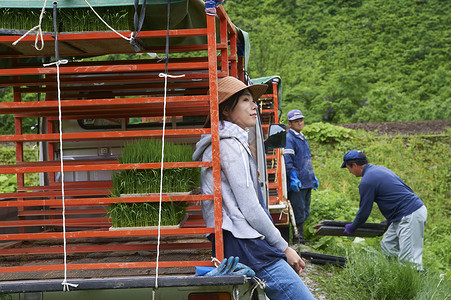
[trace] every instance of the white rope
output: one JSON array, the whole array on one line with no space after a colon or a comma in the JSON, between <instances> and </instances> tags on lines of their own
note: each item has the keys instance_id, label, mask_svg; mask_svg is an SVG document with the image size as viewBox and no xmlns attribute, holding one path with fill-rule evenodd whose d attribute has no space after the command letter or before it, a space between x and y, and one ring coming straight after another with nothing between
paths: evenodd
<instances>
[{"instance_id":1,"label":"white rope","mask_svg":"<svg viewBox=\"0 0 451 300\"><path fill-rule=\"evenodd\" d=\"M59 148L60 158L61 180L62 204L62 217L63 229L63 233L64 265L64 279L62 283L63 287L63 291L70 291L69 287L77 287L79 284L72 284L67 282L67 250L66 231L65 208L65 195L64 174L63 153L63 149L62 132L63 134L62 125L62 119L61 98L60 79L59 66L62 64L66 64L69 62L66 60L59 60L53 63L43 64L44 67L55 65L57 69L57 86L58 94L57 92L58 100L59 122Z\"/></svg>"},{"instance_id":2,"label":"white rope","mask_svg":"<svg viewBox=\"0 0 451 300\"><path fill-rule=\"evenodd\" d=\"M133 31L131 34L132 36L130 38L126 37L117 31L113 28L105 21L103 19L94 9L89 3L87 0L84 0L86 3L91 9L98 18L112 31L123 38L124 39L128 41L129 41L133 39Z\"/></svg>"},{"instance_id":3,"label":"white rope","mask_svg":"<svg viewBox=\"0 0 451 300\"><path fill-rule=\"evenodd\" d=\"M165 79L164 91L163 114L162 142L161 160L160 169L160 181L159 204L159 210L158 229L157 248L156 265L155 288L156 290L158 287L158 277L159 263L160 247L160 243L161 233L160 235L161 223L162 202L163 174L164 151L165 139L166 116L166 112L167 84L167 77L173 78L177 78L184 77L184 74L180 75L171 75L163 73L159 73L159 77L164 77ZM154 300L155 293L154 289L152 293Z\"/></svg>"},{"instance_id":4,"label":"white rope","mask_svg":"<svg viewBox=\"0 0 451 300\"><path fill-rule=\"evenodd\" d=\"M44 47L44 42L42 30L41 25L44 13L45 13L45 9L47 0L45 0L41 11L39 20L39 24L28 31L21 37L11 44L15 46L20 40L21 40L31 32L37 30L38 32L35 39L35 43L34 47L39 51L41 51ZM41 40L41 47L38 47L38 41L39 37Z\"/></svg>"},{"instance_id":5,"label":"white rope","mask_svg":"<svg viewBox=\"0 0 451 300\"><path fill-rule=\"evenodd\" d=\"M233 296L233 299L235 300L239 300L239 295L240 295L238 287L235 285L234 284L232 292Z\"/></svg>"},{"instance_id":6,"label":"white rope","mask_svg":"<svg viewBox=\"0 0 451 300\"><path fill-rule=\"evenodd\" d=\"M252 279L256 282L252 289L250 293L250 295L249 299L251 300L252 298L252 296L256 288L260 287L263 291L264 290L266 286L266 282L265 281L261 279L256 276L252 277Z\"/></svg>"},{"instance_id":7,"label":"white rope","mask_svg":"<svg viewBox=\"0 0 451 300\"><path fill-rule=\"evenodd\" d=\"M215 257L211 257L211 262L214 263L215 267L218 267L221 262Z\"/></svg>"},{"instance_id":8,"label":"white rope","mask_svg":"<svg viewBox=\"0 0 451 300\"><path fill-rule=\"evenodd\" d=\"M287 215L288 215L288 212L284 210L282 210L279 216L279 221L283 219L282 218L284 214Z\"/></svg>"}]
</instances>

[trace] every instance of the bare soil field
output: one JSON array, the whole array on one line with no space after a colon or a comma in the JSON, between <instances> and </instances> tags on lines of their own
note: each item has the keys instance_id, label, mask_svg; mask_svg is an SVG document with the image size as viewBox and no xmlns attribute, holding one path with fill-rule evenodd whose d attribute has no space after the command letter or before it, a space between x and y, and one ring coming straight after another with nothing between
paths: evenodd
<instances>
[{"instance_id":1,"label":"bare soil field","mask_svg":"<svg viewBox=\"0 0 451 300\"><path fill-rule=\"evenodd\" d=\"M427 134L439 134L447 132L447 127L451 129L451 120L438 120L436 121L423 121L401 122L391 122L369 123L358 123L336 124L335 125L353 129L363 129L367 131L371 131L376 132L381 135L393 135L400 134L404 135Z\"/></svg>"}]
</instances>

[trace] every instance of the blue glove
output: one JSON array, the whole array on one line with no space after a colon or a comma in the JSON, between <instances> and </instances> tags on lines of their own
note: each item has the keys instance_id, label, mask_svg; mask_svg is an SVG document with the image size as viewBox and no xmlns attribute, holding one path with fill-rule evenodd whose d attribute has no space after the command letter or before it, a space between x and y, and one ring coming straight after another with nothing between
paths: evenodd
<instances>
[{"instance_id":1,"label":"blue glove","mask_svg":"<svg viewBox=\"0 0 451 300\"><path fill-rule=\"evenodd\" d=\"M243 275L251 277L253 277L255 276L255 272L249 267L246 265L239 263L238 263L234 271L233 270L233 275Z\"/></svg>"},{"instance_id":2,"label":"blue glove","mask_svg":"<svg viewBox=\"0 0 451 300\"><path fill-rule=\"evenodd\" d=\"M228 275L232 275L229 273L232 273L238 263L239 259L239 257L233 258L235 257L231 256L232 257L226 258L222 261L218 267L207 273L203 276L213 276Z\"/></svg>"},{"instance_id":3,"label":"blue glove","mask_svg":"<svg viewBox=\"0 0 451 300\"><path fill-rule=\"evenodd\" d=\"M290 177L290 187L292 191L294 191L299 192L301 187L302 187L302 183L301 182L298 178L295 170L293 170L290 174L289 179Z\"/></svg>"},{"instance_id":4,"label":"blue glove","mask_svg":"<svg viewBox=\"0 0 451 300\"><path fill-rule=\"evenodd\" d=\"M236 275L243 275L251 277L255 277L255 272L247 266L243 264L239 263L239 257L234 257L233 256L224 259L217 268L211 267L196 267L196 276L213 276Z\"/></svg>"},{"instance_id":5,"label":"blue glove","mask_svg":"<svg viewBox=\"0 0 451 300\"><path fill-rule=\"evenodd\" d=\"M346 224L345 226L344 233L348 235L352 235L354 233L355 229L352 228L352 224Z\"/></svg>"},{"instance_id":6,"label":"blue glove","mask_svg":"<svg viewBox=\"0 0 451 300\"><path fill-rule=\"evenodd\" d=\"M313 189L316 190L319 188L319 181L317 177L316 176L315 174L315 183Z\"/></svg>"}]
</instances>

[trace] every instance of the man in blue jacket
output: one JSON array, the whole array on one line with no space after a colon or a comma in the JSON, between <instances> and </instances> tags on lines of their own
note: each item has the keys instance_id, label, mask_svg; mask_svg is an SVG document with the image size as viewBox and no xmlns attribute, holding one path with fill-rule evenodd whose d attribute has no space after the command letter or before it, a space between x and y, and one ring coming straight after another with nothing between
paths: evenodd
<instances>
[{"instance_id":1,"label":"man in blue jacket","mask_svg":"<svg viewBox=\"0 0 451 300\"><path fill-rule=\"evenodd\" d=\"M419 269L422 269L422 260L424 233L424 229L427 217L427 209L419 197L412 190L409 186L405 183L393 172L385 167L369 164L366 156L363 152L356 150L350 150L344 156L341 168L347 168L349 172L357 177L362 177L359 187L360 199L359 210L352 224L346 224L344 232L346 234L352 235L356 229L365 223L369 216L373 206L373 202L376 202L382 214L390 224L381 242L381 247L384 253L388 256L393 256L397 258L415 263Z\"/></svg>"},{"instance_id":2,"label":"man in blue jacket","mask_svg":"<svg viewBox=\"0 0 451 300\"><path fill-rule=\"evenodd\" d=\"M287 117L290 129L287 134L286 142L286 146L284 150L284 156L288 185L288 198L291 203L295 217L296 226L300 235L295 237L301 243L306 243L304 236L303 226L308 217L310 212L311 192L312 188L316 190L319 186L318 180L313 171L310 148L305 137L301 132L304 126L304 116L300 110L293 110L287 113Z\"/></svg>"}]
</instances>

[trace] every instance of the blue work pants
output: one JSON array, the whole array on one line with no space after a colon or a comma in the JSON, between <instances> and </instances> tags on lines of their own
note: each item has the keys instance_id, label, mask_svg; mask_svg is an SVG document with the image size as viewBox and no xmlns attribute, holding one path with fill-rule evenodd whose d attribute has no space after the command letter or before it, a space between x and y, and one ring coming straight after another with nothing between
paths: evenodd
<instances>
[{"instance_id":1,"label":"blue work pants","mask_svg":"<svg viewBox=\"0 0 451 300\"><path fill-rule=\"evenodd\" d=\"M299 225L305 222L310 214L311 192L311 188L307 189L302 189L298 192L294 191L288 191L288 198L290 201L295 217L296 224Z\"/></svg>"}]
</instances>

